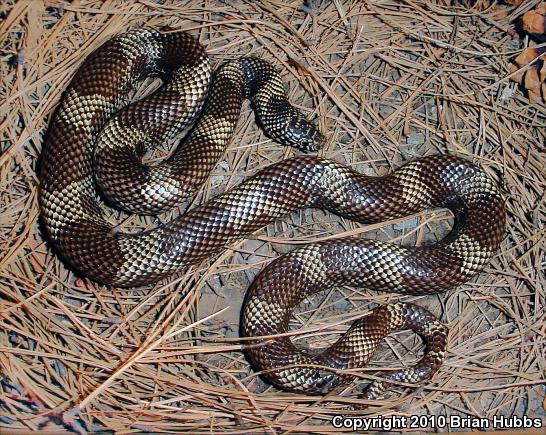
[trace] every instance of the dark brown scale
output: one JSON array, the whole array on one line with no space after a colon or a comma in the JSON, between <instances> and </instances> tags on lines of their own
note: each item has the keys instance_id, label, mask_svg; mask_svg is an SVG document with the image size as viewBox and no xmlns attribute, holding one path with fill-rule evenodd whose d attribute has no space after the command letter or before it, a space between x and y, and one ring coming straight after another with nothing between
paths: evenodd
<instances>
[{"instance_id":1,"label":"dark brown scale","mask_svg":"<svg viewBox=\"0 0 546 435\"><path fill-rule=\"evenodd\" d=\"M177 202L199 187L222 155L234 132L243 98L250 98L268 135L276 140L308 150L318 148L325 138L287 100L280 77L271 64L256 58L244 58L228 63L217 72L210 91L207 55L199 43L186 33L163 34L142 29L117 36L93 53L84 63L72 81L51 124L42 157L40 201L42 218L52 243L73 267L92 279L108 285L131 287L151 284L215 254L285 214L304 207L322 208L360 222L375 222L415 213L429 207L448 207L457 219L452 233L441 242L428 247L410 248L369 240L341 239L300 248L272 263L257 279L248 294L243 315L242 332L250 337L285 333L293 306L310 292L336 285L351 285L403 293L433 293L457 286L479 272L497 250L504 230L504 203L494 183L472 163L453 156L427 157L407 164L386 177L367 177L333 161L312 157L295 157L266 168L234 189L172 221L140 234L121 234L103 218L94 181L96 168L106 197L123 207L141 213L156 213ZM352 378L336 371L363 366L383 337L398 328L410 328L424 337L429 350L417 366L385 375L387 381L417 382L432 376L444 359L447 331L429 312L410 304L393 304L378 309L351 327L337 343L319 356L310 356L296 349L287 337L266 341L264 346L249 349L250 358L278 386L295 391L324 392ZM170 158L157 167L142 165L139 159L150 144L173 138L198 116L208 91L207 105L188 137ZM127 96L148 74L164 76L165 84L149 97L125 108ZM364 396L371 399L381 392L385 383L374 382Z\"/></svg>"}]
</instances>

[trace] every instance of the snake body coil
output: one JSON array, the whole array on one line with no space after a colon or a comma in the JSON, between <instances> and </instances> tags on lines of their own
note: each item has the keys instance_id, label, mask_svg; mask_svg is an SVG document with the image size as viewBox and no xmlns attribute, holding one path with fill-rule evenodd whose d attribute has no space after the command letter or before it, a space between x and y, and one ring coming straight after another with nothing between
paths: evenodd
<instances>
[{"instance_id":1,"label":"snake body coil","mask_svg":"<svg viewBox=\"0 0 546 435\"><path fill-rule=\"evenodd\" d=\"M457 225L445 239L431 247L403 247L375 241L349 238L308 245L280 258L261 273L247 294L241 328L246 336L269 336L287 332L292 308L309 293L336 285L350 285L403 293L432 293L455 287L480 271L498 248L504 229L504 203L494 183L469 161L450 156L428 157L409 163L386 177L366 177L334 161L308 156L291 158L267 168L234 189L172 221L140 234L126 234L115 230L102 215L96 185L110 202L139 213L159 213L177 204L203 183L232 137L243 99L250 97L266 133L275 140L312 151L321 145L324 137L288 103L278 73L267 62L251 57L229 62L217 72L209 90L210 67L202 45L185 33L164 34L147 30L134 30L111 39L86 60L69 86L51 123L42 157L40 201L42 218L51 242L69 263L88 277L108 285L131 287L153 283L183 268L207 258L281 216L305 206L325 209L360 222L375 222L411 214L429 207L446 207L454 213ZM398 303L380 307L354 324L332 347L319 355L310 355L296 348L286 335L266 339L247 350L252 361L275 385L288 390L323 393L352 378L342 371L364 366L383 337L398 328L411 328L426 339L427 353L415 367L385 374L385 381L417 382L431 377L444 359L447 330L429 312L412 304ZM141 158L150 146L175 137L185 126L194 121L205 103L204 111L184 143L160 166L143 165ZM162 75L165 84L147 98L127 106L130 93L146 75ZM374 398L384 387L384 382L373 382L365 397Z\"/></svg>"}]
</instances>

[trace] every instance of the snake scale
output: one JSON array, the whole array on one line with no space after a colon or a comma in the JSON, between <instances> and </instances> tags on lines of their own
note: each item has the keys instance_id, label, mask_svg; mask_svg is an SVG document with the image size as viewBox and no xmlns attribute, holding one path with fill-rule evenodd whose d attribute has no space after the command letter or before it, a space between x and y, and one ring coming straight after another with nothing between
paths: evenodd
<instances>
[{"instance_id":1,"label":"snake scale","mask_svg":"<svg viewBox=\"0 0 546 435\"><path fill-rule=\"evenodd\" d=\"M351 237L312 244L299 248L273 262L258 276L248 292L243 309L241 331L244 336L263 337L246 350L254 366L275 385L286 390L322 394L355 378L346 371L364 366L385 336L398 329L407 327L422 336L428 348L416 366L384 373L365 390L364 397L372 400L391 382L415 383L430 378L444 360L448 329L426 310L411 303L395 303L379 307L357 321L334 345L316 356L297 348L286 334L293 308L308 294L340 284L408 294L434 293L458 286L481 270L498 248L505 226L504 202L495 184L472 162L453 156L422 157L383 177L367 177L337 162L307 155L290 158L263 169L237 187L171 221L139 234L126 234L107 222L102 213L99 191L107 201L132 212L156 214L176 205L202 185L231 140L244 99L250 99L265 133L274 140L312 152L325 142L320 132L289 104L277 70L259 57L245 57L225 63L211 78L211 68L203 46L186 32L163 33L139 28L111 38L85 60L68 87L50 125L41 159L40 188L41 216L51 243L68 263L87 277L109 286L132 287L154 283L189 265L200 262L278 218L303 207L322 208L358 222L369 223L405 216L433 207L447 207L456 218L451 234L432 246L408 247ZM194 123L188 136L173 154L159 165L142 164L143 154L157 143L173 139ZM159 76L164 84L145 99L129 104L130 96L144 77Z\"/></svg>"}]
</instances>

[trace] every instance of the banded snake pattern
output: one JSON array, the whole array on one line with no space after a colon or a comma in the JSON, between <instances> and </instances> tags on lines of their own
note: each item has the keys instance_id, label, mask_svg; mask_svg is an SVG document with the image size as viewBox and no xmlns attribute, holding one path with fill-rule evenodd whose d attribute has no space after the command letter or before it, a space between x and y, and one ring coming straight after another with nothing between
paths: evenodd
<instances>
[{"instance_id":1,"label":"banded snake pattern","mask_svg":"<svg viewBox=\"0 0 546 435\"><path fill-rule=\"evenodd\" d=\"M272 65L256 57L245 57L225 63L211 78L211 68L204 47L186 32L163 33L141 28L113 37L86 59L68 87L50 125L41 160L40 191L41 217L50 241L71 266L89 278L109 286L134 287L154 283L190 265L202 261L280 217L303 207L321 208L359 222L370 223L404 216L434 207L444 207L452 211L456 223L448 236L432 246L410 247L357 238L336 239L301 247L271 263L257 278L248 292L242 316L241 333L250 337L268 336L246 350L252 362L272 383L285 390L322 394L354 379L343 371L363 367L385 336L398 329L408 327L423 337L428 349L416 366L386 373L365 390L364 397L374 399L391 382L415 383L430 378L444 361L448 330L430 312L413 304L399 302L379 307L353 324L335 344L316 356L298 349L286 334L293 307L311 293L343 284L405 294L428 294L454 288L477 274L497 251L505 226L504 202L495 183L474 164L456 156L433 156L416 159L384 177L367 177L335 161L307 155L290 158L264 169L235 188L169 222L137 234L122 233L106 221L101 211L100 196L120 208L142 214L156 214L174 207L202 186L232 138L244 99L250 99L266 135L277 141L309 152L319 149L326 139L288 100L280 76ZM167 160L158 165L142 164L142 156L152 146L172 139L194 122L189 135ZM150 96L128 105L131 92L147 76L160 76L165 83Z\"/></svg>"}]
</instances>

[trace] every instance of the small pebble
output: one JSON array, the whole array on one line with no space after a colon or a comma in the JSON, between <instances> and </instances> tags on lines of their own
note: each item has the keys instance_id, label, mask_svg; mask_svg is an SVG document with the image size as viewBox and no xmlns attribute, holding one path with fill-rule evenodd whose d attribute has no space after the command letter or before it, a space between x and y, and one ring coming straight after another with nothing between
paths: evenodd
<instances>
[{"instance_id":1,"label":"small pebble","mask_svg":"<svg viewBox=\"0 0 546 435\"><path fill-rule=\"evenodd\" d=\"M417 220L415 217L398 223L393 224L393 228L396 230L402 230L410 228L415 228L417 225Z\"/></svg>"},{"instance_id":2,"label":"small pebble","mask_svg":"<svg viewBox=\"0 0 546 435\"><path fill-rule=\"evenodd\" d=\"M414 132L409 134L406 139L406 143L409 145L419 145L424 143L425 138L423 134L421 133Z\"/></svg>"}]
</instances>

